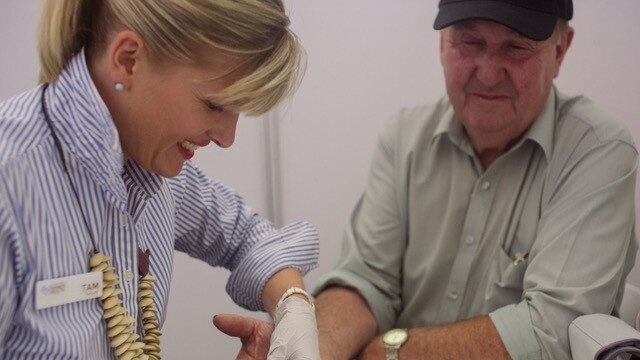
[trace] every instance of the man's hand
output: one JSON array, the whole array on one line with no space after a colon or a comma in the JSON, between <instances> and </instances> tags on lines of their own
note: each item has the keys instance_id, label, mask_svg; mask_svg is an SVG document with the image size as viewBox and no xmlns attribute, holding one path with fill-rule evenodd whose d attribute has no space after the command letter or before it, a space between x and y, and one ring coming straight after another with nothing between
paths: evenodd
<instances>
[{"instance_id":1,"label":"man's hand","mask_svg":"<svg viewBox=\"0 0 640 360\"><path fill-rule=\"evenodd\" d=\"M219 330L228 335L240 338L242 346L236 360L263 360L267 359L270 345L270 341L274 328L272 324L252 318L235 315L224 314L214 316L213 323Z\"/></svg>"},{"instance_id":2,"label":"man's hand","mask_svg":"<svg viewBox=\"0 0 640 360\"><path fill-rule=\"evenodd\" d=\"M378 336L371 341L359 355L357 360L384 360L386 357L386 353L381 336Z\"/></svg>"}]
</instances>

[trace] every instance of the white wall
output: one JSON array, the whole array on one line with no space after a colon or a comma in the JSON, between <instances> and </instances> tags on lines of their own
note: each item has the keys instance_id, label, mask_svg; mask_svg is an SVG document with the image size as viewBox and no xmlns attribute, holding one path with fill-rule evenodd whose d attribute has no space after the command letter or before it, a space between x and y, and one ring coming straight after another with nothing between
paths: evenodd
<instances>
[{"instance_id":1,"label":"white wall","mask_svg":"<svg viewBox=\"0 0 640 360\"><path fill-rule=\"evenodd\" d=\"M444 90L438 55L438 34L431 29L438 1L412 0L389 1L375 0L288 0L293 26L304 43L309 55L306 77L295 97L282 112L280 126L282 213L285 222L306 219L316 224L321 234L321 266L306 278L312 285L318 276L332 268L338 253L343 225L366 180L371 153L382 123L400 107L437 99ZM587 94L627 124L640 144L640 123L636 120L637 98L640 94L640 49L638 45L640 2L636 0L577 0L575 21L576 36L557 83L564 92ZM168 316L164 329L163 352L168 360L181 357L229 359L234 357L239 344L215 330L211 324L211 314L222 312L240 312L224 292L227 271L211 268L178 253ZM263 119L243 119L240 123L236 144L229 150L211 148L199 151L195 160L212 176L237 188L255 208L266 214L269 210L265 162ZM0 100L32 86L36 80L35 33L38 0L0 2ZM640 286L640 271L637 267L629 280Z\"/></svg>"}]
</instances>

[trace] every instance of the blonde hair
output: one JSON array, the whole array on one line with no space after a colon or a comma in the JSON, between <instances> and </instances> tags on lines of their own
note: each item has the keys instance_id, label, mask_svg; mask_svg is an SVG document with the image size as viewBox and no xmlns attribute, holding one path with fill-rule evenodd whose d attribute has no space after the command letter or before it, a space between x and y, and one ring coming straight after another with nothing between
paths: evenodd
<instances>
[{"instance_id":1,"label":"blonde hair","mask_svg":"<svg viewBox=\"0 0 640 360\"><path fill-rule=\"evenodd\" d=\"M288 28L290 23L281 0L45 0L39 30L40 82L49 82L56 79L70 60L81 48L105 49L110 33L121 28L129 29L140 35L153 58L184 63L206 63L206 59L202 59L203 46L210 46L222 52L242 59L238 67L247 70L246 75L219 93L214 95L217 102L228 110L256 115L266 112L292 92L297 85L303 70L304 52L296 36Z\"/></svg>"}]
</instances>

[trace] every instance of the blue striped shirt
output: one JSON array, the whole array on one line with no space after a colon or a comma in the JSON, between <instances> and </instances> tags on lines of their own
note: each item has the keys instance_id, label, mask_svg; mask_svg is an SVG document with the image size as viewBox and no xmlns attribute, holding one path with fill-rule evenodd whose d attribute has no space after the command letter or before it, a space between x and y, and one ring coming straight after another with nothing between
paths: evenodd
<instances>
[{"instance_id":1,"label":"blue striped shirt","mask_svg":"<svg viewBox=\"0 0 640 360\"><path fill-rule=\"evenodd\" d=\"M56 82L48 87L45 97L49 116L60 139L72 179L78 190L80 203L98 250L114 258L112 262L121 280L123 306L130 310L130 315L140 320L137 304L137 248L151 251L150 273L158 278L154 292L160 324L164 321L172 273L174 248L213 266L222 266L232 271L226 289L236 303L251 310L262 310L261 291L269 277L282 268L297 268L305 273L316 266L319 251L318 234L311 224L300 222L278 229L247 206L236 192L222 184L211 180L191 162L186 162L179 176L167 179L146 171L131 160L123 165L123 156L115 126L89 75L83 52L75 56ZM114 359L108 340L99 299L76 302L40 310L35 309L35 289L37 281L87 273L92 244L80 208L65 173L41 107L42 86L0 103L0 359Z\"/></svg>"}]
</instances>

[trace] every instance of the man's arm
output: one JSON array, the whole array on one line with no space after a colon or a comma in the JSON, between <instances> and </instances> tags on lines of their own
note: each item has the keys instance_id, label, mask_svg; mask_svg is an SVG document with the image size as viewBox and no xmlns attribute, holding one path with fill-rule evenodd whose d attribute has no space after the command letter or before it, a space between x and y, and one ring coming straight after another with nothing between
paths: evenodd
<instances>
[{"instance_id":1,"label":"man's arm","mask_svg":"<svg viewBox=\"0 0 640 360\"><path fill-rule=\"evenodd\" d=\"M377 323L366 302L358 293L350 289L341 287L330 287L318 295L316 303L321 355L323 360L347 360L355 358L361 350L360 359L385 359L385 351L381 336L376 337ZM511 359L491 319L487 315L447 325L410 329L410 337L400 350L400 359L421 359L428 353L430 358L501 359Z\"/></svg>"},{"instance_id":2,"label":"man's arm","mask_svg":"<svg viewBox=\"0 0 640 360\"><path fill-rule=\"evenodd\" d=\"M319 294L316 300L316 316L318 324L320 353L322 360L353 359L377 334L377 322L364 299L356 292L350 289L342 287L329 287Z\"/></svg>"},{"instance_id":3,"label":"man's arm","mask_svg":"<svg viewBox=\"0 0 640 360\"><path fill-rule=\"evenodd\" d=\"M487 315L471 319L440 326L410 329L408 341L400 348L399 359L422 359L426 357L436 359L511 359L491 319ZM385 359L385 351L381 336L378 336L367 346L359 358L364 360Z\"/></svg>"}]
</instances>

